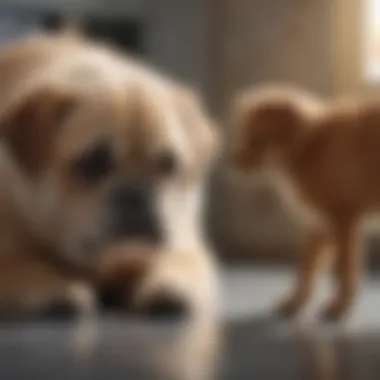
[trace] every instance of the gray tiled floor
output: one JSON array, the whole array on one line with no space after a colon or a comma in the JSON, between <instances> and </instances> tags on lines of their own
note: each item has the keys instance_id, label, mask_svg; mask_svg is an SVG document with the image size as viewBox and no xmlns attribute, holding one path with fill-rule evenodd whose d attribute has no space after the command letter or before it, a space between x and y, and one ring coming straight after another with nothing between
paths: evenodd
<instances>
[{"instance_id":1,"label":"gray tiled floor","mask_svg":"<svg viewBox=\"0 0 380 380\"><path fill-rule=\"evenodd\" d=\"M217 377L224 380L254 379L345 380L375 380L380 378L380 315L379 310L380 280L367 278L363 286L363 293L352 320L343 328L323 328L311 317L301 324L291 324L281 323L265 316L282 294L291 284L291 273L283 270L245 269L228 270L224 275L224 286L225 300L223 309L224 327L218 354ZM0 326L0 379L70 379L75 380L126 379L130 380L145 379L198 379L196 375L212 368L210 350L213 335L195 326L181 329L163 325L156 325L120 318L104 317L99 320L48 324L28 323ZM322 279L316 299L316 305L327 296L328 282ZM197 367L203 367L198 374ZM314 315L312 306L310 316Z\"/></svg>"},{"instance_id":2,"label":"gray tiled floor","mask_svg":"<svg viewBox=\"0 0 380 380\"><path fill-rule=\"evenodd\" d=\"M274 308L283 295L288 293L291 289L295 275L291 270L283 268L272 269L264 268L254 268L245 267L226 270L223 276L223 292L225 300L222 307L222 312L225 318L234 320L245 319L248 317L268 312ZM360 296L357 301L349 323L350 331L354 330L359 331L364 329L380 327L380 306L378 307L380 299L380 276L374 275L366 274L361 285ZM312 320L318 312L318 308L322 308L333 294L332 282L327 275L318 281L313 299L310 306L306 311L304 320L308 321Z\"/></svg>"}]
</instances>

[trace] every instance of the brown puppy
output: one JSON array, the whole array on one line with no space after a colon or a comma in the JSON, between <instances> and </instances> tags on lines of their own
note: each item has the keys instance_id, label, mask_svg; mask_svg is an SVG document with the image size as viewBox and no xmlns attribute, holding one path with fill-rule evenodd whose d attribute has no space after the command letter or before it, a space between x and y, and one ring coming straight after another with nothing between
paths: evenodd
<instances>
[{"instance_id":1,"label":"brown puppy","mask_svg":"<svg viewBox=\"0 0 380 380\"><path fill-rule=\"evenodd\" d=\"M326 104L304 92L289 88L265 88L244 93L238 100L237 140L235 147L234 166L257 176L265 171L274 180L284 202L303 225L306 236L305 246L299 262L298 283L294 292L280 307L280 312L290 316L296 314L310 298L319 261L325 248L333 247L337 268L337 293L322 315L329 320L343 317L349 310L357 290L361 265L361 254L358 250L358 227L364 216L377 211L380 205L380 180L378 163L380 159L380 103L375 101L343 100Z\"/></svg>"},{"instance_id":2,"label":"brown puppy","mask_svg":"<svg viewBox=\"0 0 380 380\"><path fill-rule=\"evenodd\" d=\"M2 181L0 187L0 309L21 311L40 310L63 300L82 308L90 308L93 296L91 288L79 268L92 270L98 261L98 253L123 242L127 253L129 245L148 244L152 250L162 252L141 283L141 303L147 303L159 293L173 293L189 305L203 309L212 307L214 300L213 265L202 234L201 211L203 192L216 141L215 130L195 95L154 71L105 47L70 37L39 36L11 47L0 53L0 134L2 138L0 170ZM76 269L68 272L67 267Z\"/></svg>"}]
</instances>

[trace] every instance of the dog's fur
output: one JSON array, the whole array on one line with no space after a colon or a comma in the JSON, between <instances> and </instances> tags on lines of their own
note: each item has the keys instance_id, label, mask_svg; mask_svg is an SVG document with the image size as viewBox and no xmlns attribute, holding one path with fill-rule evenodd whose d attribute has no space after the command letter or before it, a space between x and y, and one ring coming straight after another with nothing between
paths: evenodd
<instances>
[{"instance_id":1,"label":"dog's fur","mask_svg":"<svg viewBox=\"0 0 380 380\"><path fill-rule=\"evenodd\" d=\"M354 98L324 101L295 88L269 86L264 88L248 91L239 96L236 105L236 140L233 160L235 168L248 172L257 177L264 171L276 180L276 186L284 202L303 225L306 239L299 263L297 286L293 294L280 305L279 311L289 316L297 314L310 298L319 261L325 248L333 248L337 277L337 293L324 311L323 316L328 319L338 319L346 315L350 308L358 287L362 256L357 247L359 226L364 217L379 211L380 201L380 177L379 173L380 151L380 102Z\"/></svg>"},{"instance_id":2,"label":"dog's fur","mask_svg":"<svg viewBox=\"0 0 380 380\"><path fill-rule=\"evenodd\" d=\"M91 282L97 275L96 284L125 270L126 284L130 279L130 259L139 266L139 286L134 297L136 305L161 296L174 295L195 308L202 309L210 308L214 301L214 267L202 233L201 210L207 171L212 161L217 141L216 131L200 102L197 94L136 61L121 55L107 47L88 42L73 36L37 36L10 47L0 53L0 134L2 139L0 167L1 179L0 196L0 307L2 311L32 312L48 308L56 302L74 303L77 308L91 309L94 296ZM141 242L132 240L114 241L109 234L107 224L113 217L108 204L111 192L126 179L135 176L149 182L155 194L153 205L164 240L147 248L135 247ZM112 165L93 183L82 175L80 163L104 142ZM175 170L167 175L160 173L157 163L162 152L169 152L175 162ZM151 253L134 258L142 250ZM106 264L109 250L112 264ZM115 265L116 255L120 263Z\"/></svg>"}]
</instances>

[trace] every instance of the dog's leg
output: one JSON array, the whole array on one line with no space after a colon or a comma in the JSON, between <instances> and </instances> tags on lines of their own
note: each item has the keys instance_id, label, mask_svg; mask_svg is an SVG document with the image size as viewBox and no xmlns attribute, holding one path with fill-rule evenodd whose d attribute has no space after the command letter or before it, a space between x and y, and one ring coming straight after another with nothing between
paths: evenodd
<instances>
[{"instance_id":1,"label":"dog's leg","mask_svg":"<svg viewBox=\"0 0 380 380\"><path fill-rule=\"evenodd\" d=\"M186 316L199 318L206 317L215 317L218 304L218 287L215 264L207 251L202 249L194 249L186 251L169 251L158 253L156 262L153 263L142 284L136 295L136 300L137 306L141 313L154 318L176 318Z\"/></svg>"},{"instance_id":2,"label":"dog's leg","mask_svg":"<svg viewBox=\"0 0 380 380\"><path fill-rule=\"evenodd\" d=\"M102 253L97 263L95 264L93 272L93 278L99 300L102 306L108 309L125 310L133 308L133 301L134 295L140 284L148 272L151 264L152 257L156 251L139 246L135 247L122 245L120 246L116 245L107 249L107 251Z\"/></svg>"},{"instance_id":3,"label":"dog's leg","mask_svg":"<svg viewBox=\"0 0 380 380\"><path fill-rule=\"evenodd\" d=\"M359 240L357 228L355 223L345 223L347 222L337 225L335 229L336 255L336 271L338 291L336 295L328 305L322 314L322 318L326 320L336 321L344 317L348 312L353 302L358 287L361 256L358 247Z\"/></svg>"},{"instance_id":4,"label":"dog's leg","mask_svg":"<svg viewBox=\"0 0 380 380\"><path fill-rule=\"evenodd\" d=\"M29 317L59 317L88 312L94 309L95 299L91 287L85 282L64 274L54 267L40 261L22 257L17 258L2 258L0 261L0 318Z\"/></svg>"},{"instance_id":5,"label":"dog's leg","mask_svg":"<svg viewBox=\"0 0 380 380\"><path fill-rule=\"evenodd\" d=\"M304 249L301 249L297 273L297 281L294 289L290 296L280 303L277 312L279 315L287 317L292 317L297 315L310 299L313 289L319 265L323 255L332 246L329 246L329 237L327 233L316 231L311 231L306 238Z\"/></svg>"}]
</instances>

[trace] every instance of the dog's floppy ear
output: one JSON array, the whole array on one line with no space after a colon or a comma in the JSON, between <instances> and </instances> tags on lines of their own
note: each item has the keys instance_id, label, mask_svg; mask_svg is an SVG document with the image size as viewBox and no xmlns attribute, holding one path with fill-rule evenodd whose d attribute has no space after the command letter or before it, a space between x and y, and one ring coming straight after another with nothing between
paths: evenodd
<instances>
[{"instance_id":1,"label":"dog's floppy ear","mask_svg":"<svg viewBox=\"0 0 380 380\"><path fill-rule=\"evenodd\" d=\"M268 100L267 102L261 104L254 110L252 110L250 116L251 122L256 122L261 123L267 130L267 132L272 141L282 145L291 143L298 134L303 123L305 122L303 113L296 105L291 102L283 100L274 100L272 101Z\"/></svg>"},{"instance_id":2,"label":"dog's floppy ear","mask_svg":"<svg viewBox=\"0 0 380 380\"><path fill-rule=\"evenodd\" d=\"M322 102L317 98L312 95L300 90L286 87L273 87L269 86L252 91L245 92L237 98L235 105L235 115L238 119L246 128L258 130L266 135L269 140L282 145L285 145L293 142L305 128L306 124L315 119L321 112L323 108Z\"/></svg>"},{"instance_id":3,"label":"dog's floppy ear","mask_svg":"<svg viewBox=\"0 0 380 380\"><path fill-rule=\"evenodd\" d=\"M0 135L13 156L20 166L31 176L37 175L44 167L49 159L49 154L53 146L53 139L63 121L70 113L78 102L77 97L67 89L50 87L43 87L32 91L19 97L8 106L0 116Z\"/></svg>"},{"instance_id":4,"label":"dog's floppy ear","mask_svg":"<svg viewBox=\"0 0 380 380\"><path fill-rule=\"evenodd\" d=\"M190 139L192 142L197 156L202 167L207 168L210 166L215 159L220 149L220 145L221 141L219 128L217 124L205 109L201 96L196 92L187 88L181 87L175 95L180 105L180 111L183 118L184 124L187 128Z\"/></svg>"}]
</instances>

